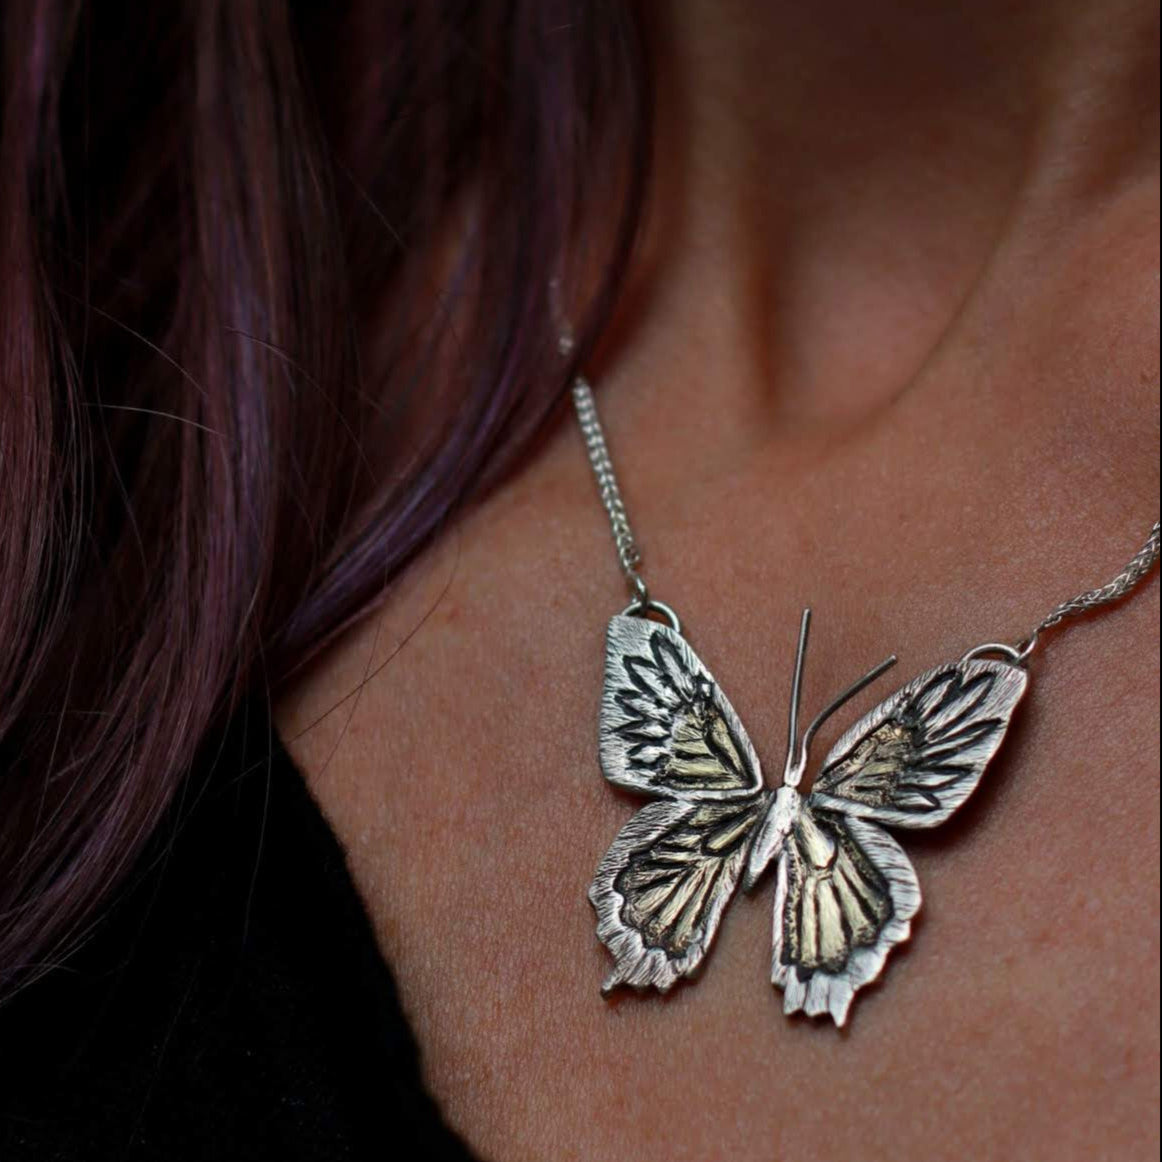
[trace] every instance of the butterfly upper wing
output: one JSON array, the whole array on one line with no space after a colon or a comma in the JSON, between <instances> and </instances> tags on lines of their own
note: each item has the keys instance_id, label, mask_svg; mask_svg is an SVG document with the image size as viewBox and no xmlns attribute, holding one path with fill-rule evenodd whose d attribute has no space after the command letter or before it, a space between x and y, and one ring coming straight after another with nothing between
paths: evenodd
<instances>
[{"instance_id":1,"label":"butterfly upper wing","mask_svg":"<svg viewBox=\"0 0 1162 1162\"><path fill-rule=\"evenodd\" d=\"M1016 706L1025 691L1028 676L1023 668L991 659L974 659L942 666L918 676L861 719L839 739L826 758L808 801L815 806L904 828L928 828L942 823L969 797L1002 740Z\"/></svg>"},{"instance_id":2,"label":"butterfly upper wing","mask_svg":"<svg viewBox=\"0 0 1162 1162\"><path fill-rule=\"evenodd\" d=\"M641 617L619 616L611 620L607 636L605 680L600 719L600 757L605 778L618 786L656 797L718 801L745 799L757 795L762 788L761 765L738 717L709 672L677 631Z\"/></svg>"},{"instance_id":3,"label":"butterfly upper wing","mask_svg":"<svg viewBox=\"0 0 1162 1162\"><path fill-rule=\"evenodd\" d=\"M746 800L727 802L691 802L669 799L650 803L636 813L622 829L599 866L588 895L598 914L597 934L617 961L602 989L608 991L620 984L668 990L679 978L695 973L711 944L723 912L737 886L756 824L766 809L769 791Z\"/></svg>"},{"instance_id":4,"label":"butterfly upper wing","mask_svg":"<svg viewBox=\"0 0 1162 1162\"><path fill-rule=\"evenodd\" d=\"M677 631L643 618L620 616L611 620L607 638L606 671L600 721L600 754L604 774L613 784L658 798L638 811L618 834L598 869L588 895L598 915L597 934L615 956L615 966L603 987L606 991L622 983L666 991L680 978L696 971L710 946L724 910L738 884L755 830L771 796L763 788L759 761L739 719L706 668Z\"/></svg>"},{"instance_id":5,"label":"butterfly upper wing","mask_svg":"<svg viewBox=\"0 0 1162 1162\"><path fill-rule=\"evenodd\" d=\"M843 1025L856 990L877 978L892 947L910 937L911 921L921 902L919 884L912 865L898 844L886 831L873 823L828 811L816 811L804 802L783 846L778 861L772 949L772 982L784 990L784 1012L804 1011L811 1016L830 1014L837 1025Z\"/></svg>"},{"instance_id":6,"label":"butterfly upper wing","mask_svg":"<svg viewBox=\"0 0 1162 1162\"><path fill-rule=\"evenodd\" d=\"M907 939L922 897L913 867L896 841L878 823L909 828L930 828L946 820L971 794L1001 742L1028 680L1025 670L1002 661L973 658L938 667L914 679L857 722L832 748L780 851L774 921L772 980L784 990L785 1012L828 1013L842 1025L855 991L878 977L891 948Z\"/></svg>"}]
</instances>

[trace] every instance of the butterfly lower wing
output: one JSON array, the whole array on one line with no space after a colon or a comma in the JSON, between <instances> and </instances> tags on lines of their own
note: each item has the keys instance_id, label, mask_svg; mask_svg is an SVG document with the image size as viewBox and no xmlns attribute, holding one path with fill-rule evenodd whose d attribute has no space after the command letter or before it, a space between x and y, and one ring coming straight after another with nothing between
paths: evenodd
<instances>
[{"instance_id":1,"label":"butterfly lower wing","mask_svg":"<svg viewBox=\"0 0 1162 1162\"><path fill-rule=\"evenodd\" d=\"M600 754L604 777L619 787L656 797L721 801L749 799L763 788L759 761L737 715L702 662L677 631L644 618L624 615L611 618L607 635L605 678L600 719Z\"/></svg>"},{"instance_id":2,"label":"butterfly lower wing","mask_svg":"<svg viewBox=\"0 0 1162 1162\"><path fill-rule=\"evenodd\" d=\"M768 792L740 802L694 802L666 799L650 803L637 812L621 830L600 865L588 895L598 915L597 934L613 955L616 964L602 987L607 992L621 984L667 991L677 980L698 970L713 940L723 912L738 885L755 828L767 806Z\"/></svg>"},{"instance_id":3,"label":"butterfly lower wing","mask_svg":"<svg viewBox=\"0 0 1162 1162\"><path fill-rule=\"evenodd\" d=\"M826 758L810 795L811 804L901 828L929 828L944 822L976 789L984 769L999 747L1028 681L1024 668L992 659L962 660L931 670L908 683L858 722L840 738Z\"/></svg>"},{"instance_id":4,"label":"butterfly lower wing","mask_svg":"<svg viewBox=\"0 0 1162 1162\"><path fill-rule=\"evenodd\" d=\"M786 1013L828 1014L842 1026L855 992L878 977L892 948L907 939L922 897L913 867L898 843L880 825L925 829L942 823L970 796L1001 743L1028 681L1024 669L1004 661L971 657L922 673L854 724L831 749L780 850L774 924L772 980L783 989Z\"/></svg>"},{"instance_id":5,"label":"butterfly lower wing","mask_svg":"<svg viewBox=\"0 0 1162 1162\"><path fill-rule=\"evenodd\" d=\"M827 811L816 811L804 803L779 856L773 930L772 982L783 990L785 1013L801 1011L813 1016L829 1014L838 1026L844 1024L855 992L878 977L892 947L908 939L921 899L917 876L905 853L890 835L874 823Z\"/></svg>"}]
</instances>

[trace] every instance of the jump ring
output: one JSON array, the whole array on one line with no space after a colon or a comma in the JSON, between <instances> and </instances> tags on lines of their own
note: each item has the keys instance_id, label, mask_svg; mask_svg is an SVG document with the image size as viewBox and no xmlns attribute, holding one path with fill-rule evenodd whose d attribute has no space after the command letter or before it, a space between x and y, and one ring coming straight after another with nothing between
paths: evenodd
<instances>
[{"instance_id":1,"label":"jump ring","mask_svg":"<svg viewBox=\"0 0 1162 1162\"><path fill-rule=\"evenodd\" d=\"M1039 640L1039 631L1035 631L1017 646L1018 664L1024 665L1037 647Z\"/></svg>"},{"instance_id":2,"label":"jump ring","mask_svg":"<svg viewBox=\"0 0 1162 1162\"><path fill-rule=\"evenodd\" d=\"M648 598L643 602L633 601L621 611L620 616L635 616L644 617L651 613L655 613L664 618L674 632L681 634L682 630L680 619L672 607L663 602Z\"/></svg>"},{"instance_id":3,"label":"jump ring","mask_svg":"<svg viewBox=\"0 0 1162 1162\"><path fill-rule=\"evenodd\" d=\"M960 664L991 654L998 654L1011 665L1022 666L1030 651L1026 651L1007 644L994 642L981 645L967 652L960 660Z\"/></svg>"}]
</instances>

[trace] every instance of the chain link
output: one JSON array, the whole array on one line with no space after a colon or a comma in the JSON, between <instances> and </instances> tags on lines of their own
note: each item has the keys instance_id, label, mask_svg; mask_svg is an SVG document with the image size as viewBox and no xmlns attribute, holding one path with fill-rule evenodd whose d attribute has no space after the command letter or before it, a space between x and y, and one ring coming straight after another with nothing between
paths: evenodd
<instances>
[{"instance_id":1,"label":"chain link","mask_svg":"<svg viewBox=\"0 0 1162 1162\"><path fill-rule=\"evenodd\" d=\"M583 377L577 377L572 390L574 404L589 459L599 491L601 501L609 519L620 565L632 592L636 606L645 607L649 602L648 590L639 572L641 559L621 495L591 387Z\"/></svg>"},{"instance_id":2,"label":"chain link","mask_svg":"<svg viewBox=\"0 0 1162 1162\"><path fill-rule=\"evenodd\" d=\"M1086 591L1056 606L1017 648L1022 661L1026 660L1036 647L1042 633L1068 620L1117 602L1130 593L1153 569L1160 559L1160 524L1156 521L1145 543L1119 574L1108 583Z\"/></svg>"},{"instance_id":3,"label":"chain link","mask_svg":"<svg viewBox=\"0 0 1162 1162\"><path fill-rule=\"evenodd\" d=\"M601 500L609 519L620 565L633 595L633 608L646 609L651 603L645 583L639 571L641 559L621 495L591 386L583 377L577 377L572 390L574 405ZM1106 584L1086 591L1056 606L1017 647L1003 647L1012 652L1014 660L1022 665L1036 648L1043 633L1065 621L1117 602L1131 592L1154 568L1160 557L1160 524L1156 521L1145 544L1118 575ZM561 337L561 352L566 353L571 349L571 335L565 330Z\"/></svg>"}]
</instances>

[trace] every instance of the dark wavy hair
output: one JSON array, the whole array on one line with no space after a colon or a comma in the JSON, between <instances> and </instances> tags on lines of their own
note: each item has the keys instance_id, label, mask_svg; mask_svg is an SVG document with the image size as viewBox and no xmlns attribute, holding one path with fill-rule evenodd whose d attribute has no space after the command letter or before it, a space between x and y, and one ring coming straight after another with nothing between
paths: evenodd
<instances>
[{"instance_id":1,"label":"dark wavy hair","mask_svg":"<svg viewBox=\"0 0 1162 1162\"><path fill-rule=\"evenodd\" d=\"M92 0L7 0L0 21L0 993L58 961L79 940L143 850L196 762L246 695L271 691L369 609L458 507L480 496L516 464L557 407L573 370L557 353L549 282L558 276L578 326L577 362L606 321L628 262L642 203L650 125L648 72L633 6L611 0L435 0L321 5L287 0L184 0L155 4Z\"/></svg>"}]
</instances>

